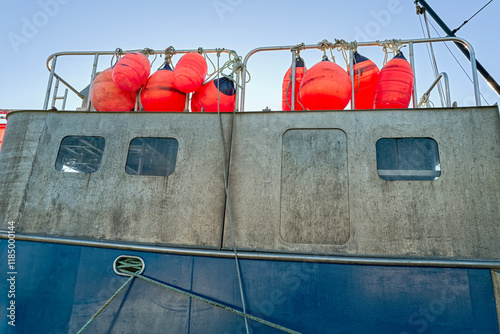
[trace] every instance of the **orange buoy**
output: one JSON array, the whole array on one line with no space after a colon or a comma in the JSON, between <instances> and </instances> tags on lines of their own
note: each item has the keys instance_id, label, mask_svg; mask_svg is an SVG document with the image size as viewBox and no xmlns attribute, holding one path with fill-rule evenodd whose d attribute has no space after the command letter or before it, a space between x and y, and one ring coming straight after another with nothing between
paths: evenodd
<instances>
[{"instance_id":1,"label":"orange buoy","mask_svg":"<svg viewBox=\"0 0 500 334\"><path fill-rule=\"evenodd\" d=\"M292 86L291 84L292 76L291 72L292 70L291 66L286 73L283 79L282 90L282 111L290 111L292 103ZM303 110L302 106L298 102L297 98L300 84L307 70L304 63L303 59L299 57L296 62L295 79L295 110Z\"/></svg>"},{"instance_id":2,"label":"orange buoy","mask_svg":"<svg viewBox=\"0 0 500 334\"><path fill-rule=\"evenodd\" d=\"M125 55L119 60L113 68L112 77L113 81L119 89L126 91L137 91L147 80L150 73L150 64L148 58L143 54L139 52L133 52Z\"/></svg>"},{"instance_id":3,"label":"orange buoy","mask_svg":"<svg viewBox=\"0 0 500 334\"><path fill-rule=\"evenodd\" d=\"M355 109L373 109L373 104L376 86L379 73L379 69L373 61L361 55L356 51L354 54L354 64L353 68L354 76L355 104Z\"/></svg>"},{"instance_id":4,"label":"orange buoy","mask_svg":"<svg viewBox=\"0 0 500 334\"><path fill-rule=\"evenodd\" d=\"M0 152L1 150L4 134L6 129L6 124L0 124Z\"/></svg>"},{"instance_id":5,"label":"orange buoy","mask_svg":"<svg viewBox=\"0 0 500 334\"><path fill-rule=\"evenodd\" d=\"M376 87L374 99L374 109L399 108L408 108L412 93L414 76L411 66L405 58L403 54L400 52L383 67L379 74Z\"/></svg>"},{"instance_id":6,"label":"orange buoy","mask_svg":"<svg viewBox=\"0 0 500 334\"><path fill-rule=\"evenodd\" d=\"M220 112L233 112L235 108L236 96L236 91L234 82L226 77L212 80L199 88L193 95L191 102L191 111L196 112L201 111L202 107L207 112L217 112L219 108Z\"/></svg>"},{"instance_id":7,"label":"orange buoy","mask_svg":"<svg viewBox=\"0 0 500 334\"><path fill-rule=\"evenodd\" d=\"M184 55L180 58L174 70L174 86L182 92L187 93L193 92L200 88L204 81L208 70L207 65L205 59L202 55L198 53L192 52Z\"/></svg>"},{"instance_id":8,"label":"orange buoy","mask_svg":"<svg viewBox=\"0 0 500 334\"><path fill-rule=\"evenodd\" d=\"M336 64L328 60L324 60L316 64L305 73L300 85L298 99L306 110L337 110L344 109L350 101L352 90L349 76L346 71Z\"/></svg>"},{"instance_id":9,"label":"orange buoy","mask_svg":"<svg viewBox=\"0 0 500 334\"><path fill-rule=\"evenodd\" d=\"M164 67L152 74L142 89L140 96L142 105L145 111L183 111L185 107L186 95L177 89L173 83L173 71L167 62Z\"/></svg>"},{"instance_id":10,"label":"orange buoy","mask_svg":"<svg viewBox=\"0 0 500 334\"><path fill-rule=\"evenodd\" d=\"M136 99L136 91L131 92L120 90L115 84L112 79L112 68L108 68L102 72L96 77L91 86L90 93L91 102L94 108L98 111L129 111L134 108Z\"/></svg>"}]
</instances>

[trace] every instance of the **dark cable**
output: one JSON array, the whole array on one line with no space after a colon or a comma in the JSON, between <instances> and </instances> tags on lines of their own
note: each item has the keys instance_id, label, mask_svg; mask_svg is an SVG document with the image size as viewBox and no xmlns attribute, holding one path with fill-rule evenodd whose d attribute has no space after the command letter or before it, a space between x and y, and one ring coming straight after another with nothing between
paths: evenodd
<instances>
[{"instance_id":1,"label":"dark cable","mask_svg":"<svg viewBox=\"0 0 500 334\"><path fill-rule=\"evenodd\" d=\"M463 22L460 26L452 31L453 35L454 34L462 27L467 23L475 16L480 12L494 0L490 0L487 4L483 6L483 7L467 20Z\"/></svg>"}]
</instances>

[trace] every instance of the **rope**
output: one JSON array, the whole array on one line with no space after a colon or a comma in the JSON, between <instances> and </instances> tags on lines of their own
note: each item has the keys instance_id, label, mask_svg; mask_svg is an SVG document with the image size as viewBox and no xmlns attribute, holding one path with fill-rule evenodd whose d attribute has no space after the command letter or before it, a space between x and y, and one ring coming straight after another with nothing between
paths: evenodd
<instances>
[{"instance_id":1,"label":"rope","mask_svg":"<svg viewBox=\"0 0 500 334\"><path fill-rule=\"evenodd\" d=\"M347 52L353 48L352 44L342 39L335 39L335 45L336 49L342 53L344 60L346 64L346 67L349 67L349 63L348 56Z\"/></svg>"},{"instance_id":2,"label":"rope","mask_svg":"<svg viewBox=\"0 0 500 334\"><path fill-rule=\"evenodd\" d=\"M244 317L247 319L253 320L282 331L287 333L296 334L301 334L301 333L287 328L252 315L240 311L236 309L231 307L203 297L193 293L189 292L166 283L160 282L140 274L128 271L122 271L125 273L131 275L131 278L139 278L167 289L197 300L208 304L214 306L218 307Z\"/></svg>"},{"instance_id":3,"label":"rope","mask_svg":"<svg viewBox=\"0 0 500 334\"><path fill-rule=\"evenodd\" d=\"M378 45L382 47L385 54L383 65L385 66L388 60L388 53L390 52L394 54L395 55L400 53L402 51L400 51L404 46L401 41L402 40L393 39L391 40L386 40L382 42L377 40Z\"/></svg>"},{"instance_id":4,"label":"rope","mask_svg":"<svg viewBox=\"0 0 500 334\"><path fill-rule=\"evenodd\" d=\"M292 47L290 51L293 52L295 51L296 61L300 60L301 59L300 55L300 51L305 49L305 43L301 43L293 47ZM286 90L285 97L285 101L290 110L292 109L290 104L288 100L288 93L292 83L293 74L291 73L290 72L289 78L289 82ZM299 88L300 87L296 87L296 93ZM303 70L305 74L305 65Z\"/></svg>"},{"instance_id":5,"label":"rope","mask_svg":"<svg viewBox=\"0 0 500 334\"><path fill-rule=\"evenodd\" d=\"M241 300L242 302L243 311L246 315L246 306L240 269L236 246L231 209L229 198L229 192L227 170L228 163L227 162L227 153L225 147L225 142L223 126L222 120L222 116L220 112L220 80L219 85L217 92L217 111L219 118L219 124L221 136L222 141L221 142L223 158L223 169L225 192L226 197L227 201L227 205L228 217L230 222L232 237L235 262L239 286ZM217 72L216 70L218 81L219 79L219 75L223 73L219 67L220 63L220 55L222 51L217 50ZM245 325L246 333L249 334L248 320L245 316ZM233 114L231 133L234 128L234 109ZM236 83L231 76L230 80ZM232 53L230 52L229 59ZM233 72L234 75L234 69Z\"/></svg>"},{"instance_id":6,"label":"rope","mask_svg":"<svg viewBox=\"0 0 500 334\"><path fill-rule=\"evenodd\" d=\"M329 49L332 57L332 61L335 62L335 58L333 55L332 50L335 46L334 44L325 39L324 40L318 43L318 48L322 51L324 52L323 59L324 60L328 60L328 58L326 54L326 50Z\"/></svg>"},{"instance_id":7,"label":"rope","mask_svg":"<svg viewBox=\"0 0 500 334\"><path fill-rule=\"evenodd\" d=\"M296 53L296 57L299 58L300 58L300 51L306 49L305 43L302 42L302 43L295 45L297 46L292 47L290 51L292 52L295 51Z\"/></svg>"},{"instance_id":8,"label":"rope","mask_svg":"<svg viewBox=\"0 0 500 334\"><path fill-rule=\"evenodd\" d=\"M132 276L113 294L113 295L97 312L78 332L76 333L78 334L82 333L92 322L111 302L125 287L127 285L136 277Z\"/></svg>"},{"instance_id":9,"label":"rope","mask_svg":"<svg viewBox=\"0 0 500 334\"><path fill-rule=\"evenodd\" d=\"M120 48L116 48L114 54L111 59L111 67L113 67L118 61L121 57L121 56L125 54L123 50ZM116 61L114 64L113 61L116 56Z\"/></svg>"},{"instance_id":10,"label":"rope","mask_svg":"<svg viewBox=\"0 0 500 334\"><path fill-rule=\"evenodd\" d=\"M162 68L168 63L173 70L174 68L172 61L172 57L176 54L175 48L172 46L167 47L164 52L165 59L158 69L156 70L160 70Z\"/></svg>"},{"instance_id":11,"label":"rope","mask_svg":"<svg viewBox=\"0 0 500 334\"><path fill-rule=\"evenodd\" d=\"M245 68L242 62L242 58L236 54L236 52L231 50L229 53L229 60L225 62L223 66L218 69L213 73L210 74L205 80L203 84L213 79L214 76L218 76L220 75L234 82L237 87L243 89L234 78L235 72L241 71ZM249 71L245 69L248 76L246 83L250 82L251 78ZM232 71L229 75L222 73L226 69ZM222 48L220 52L222 52Z\"/></svg>"},{"instance_id":12,"label":"rope","mask_svg":"<svg viewBox=\"0 0 500 334\"><path fill-rule=\"evenodd\" d=\"M155 56L152 62L151 61L151 66L152 66L154 62L155 62L157 58L157 54L156 53L153 49L149 48L145 48L141 51L140 52L147 56L153 55Z\"/></svg>"},{"instance_id":13,"label":"rope","mask_svg":"<svg viewBox=\"0 0 500 334\"><path fill-rule=\"evenodd\" d=\"M217 69L212 61L206 52L200 47L198 50L198 52L204 56L205 60L209 59L208 60L212 66L213 67L213 71L212 73L207 75L207 80L206 80L202 83L204 84L209 81L209 77L210 78L215 74L217 73ZM219 58L219 55L222 51L223 50L217 49L217 55Z\"/></svg>"}]
</instances>

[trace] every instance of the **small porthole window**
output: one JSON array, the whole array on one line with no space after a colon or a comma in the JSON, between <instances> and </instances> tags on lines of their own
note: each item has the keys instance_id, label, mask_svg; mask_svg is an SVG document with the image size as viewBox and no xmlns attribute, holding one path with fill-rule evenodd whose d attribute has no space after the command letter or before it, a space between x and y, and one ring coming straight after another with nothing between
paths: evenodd
<instances>
[{"instance_id":1,"label":"small porthole window","mask_svg":"<svg viewBox=\"0 0 500 334\"><path fill-rule=\"evenodd\" d=\"M62 139L59 150L56 162L56 170L61 172L76 173L94 173L100 168L105 145L105 140L103 137L93 136L67 136Z\"/></svg>"},{"instance_id":2,"label":"small porthole window","mask_svg":"<svg viewBox=\"0 0 500 334\"><path fill-rule=\"evenodd\" d=\"M178 147L178 141L173 138L134 138L130 143L126 166L126 173L132 175L165 176L169 176L174 172L176 163Z\"/></svg>"},{"instance_id":3,"label":"small porthole window","mask_svg":"<svg viewBox=\"0 0 500 334\"><path fill-rule=\"evenodd\" d=\"M441 174L438 146L435 140L431 138L382 138L376 142L377 171L379 176L383 179L389 181L396 181L400 180L407 181L429 181L436 180Z\"/></svg>"}]
</instances>

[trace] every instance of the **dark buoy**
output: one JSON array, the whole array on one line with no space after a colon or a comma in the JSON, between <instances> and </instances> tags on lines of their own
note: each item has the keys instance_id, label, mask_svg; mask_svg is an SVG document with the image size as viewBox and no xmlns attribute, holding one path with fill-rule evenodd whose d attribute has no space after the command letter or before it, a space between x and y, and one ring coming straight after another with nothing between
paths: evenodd
<instances>
[{"instance_id":1,"label":"dark buoy","mask_svg":"<svg viewBox=\"0 0 500 334\"><path fill-rule=\"evenodd\" d=\"M282 111L290 111L292 104L292 87L291 83L292 77L292 68L290 67L286 73L283 79L282 90ZM303 110L302 106L298 102L298 94L301 82L307 70L304 63L303 59L299 57L296 62L295 77L295 110Z\"/></svg>"},{"instance_id":2,"label":"dark buoy","mask_svg":"<svg viewBox=\"0 0 500 334\"><path fill-rule=\"evenodd\" d=\"M207 112L217 112L219 107L220 112L233 112L235 108L236 95L236 91L234 82L226 77L212 80L204 85L196 91L193 95L191 103L191 111L196 112L201 111L202 107Z\"/></svg>"},{"instance_id":3,"label":"dark buoy","mask_svg":"<svg viewBox=\"0 0 500 334\"><path fill-rule=\"evenodd\" d=\"M353 68L354 76L355 104L355 109L373 109L375 92L379 73L379 69L373 61L361 55L356 51L354 54L354 64Z\"/></svg>"}]
</instances>

